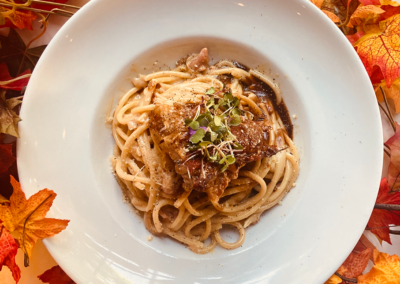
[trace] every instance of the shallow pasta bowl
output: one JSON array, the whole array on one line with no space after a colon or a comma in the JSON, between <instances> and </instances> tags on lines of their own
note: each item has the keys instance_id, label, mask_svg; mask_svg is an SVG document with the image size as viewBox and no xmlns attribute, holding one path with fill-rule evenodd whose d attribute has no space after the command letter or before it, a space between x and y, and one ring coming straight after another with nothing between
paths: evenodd
<instances>
[{"instance_id":1,"label":"shallow pasta bowl","mask_svg":"<svg viewBox=\"0 0 400 284\"><path fill-rule=\"evenodd\" d=\"M323 283L344 260L360 236L370 215L377 192L382 164L382 134L379 111L366 73L354 50L337 28L319 10L306 0L286 1L246 1L239 3L228 1L150 1L96 0L86 5L56 35L38 63L27 90L21 112L20 139L18 143L19 169L22 186L29 195L44 187L54 189L58 195L51 212L52 217L72 220L67 230L44 242L53 257L77 283L154 283L172 281L179 283L266 283ZM197 255L178 243L166 238L156 238L150 243L142 221L122 199L122 193L112 174L109 161L114 142L105 123L106 111L129 87L131 77L140 73L149 73L174 64L176 60L189 53L196 52L203 47L208 47L213 61L224 58L230 58L273 75L280 86L290 113L298 116L294 121L294 140L300 152L300 174L296 187L283 199L283 204L266 212L258 224L248 229L244 245L236 250L216 249L213 254Z\"/></svg>"}]
</instances>

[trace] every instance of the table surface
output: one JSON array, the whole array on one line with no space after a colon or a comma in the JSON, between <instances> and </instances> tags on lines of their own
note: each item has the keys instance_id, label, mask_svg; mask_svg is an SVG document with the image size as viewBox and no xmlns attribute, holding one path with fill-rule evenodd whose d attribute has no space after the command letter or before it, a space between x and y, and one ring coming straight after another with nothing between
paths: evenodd
<instances>
[{"instance_id":1,"label":"table surface","mask_svg":"<svg viewBox=\"0 0 400 284\"><path fill-rule=\"evenodd\" d=\"M18 284L42 284L42 282L36 277L57 264L41 241L39 241L34 248L31 262L29 267L25 268L24 265L24 255L19 251L16 258L16 262L21 269L21 279ZM69 18L59 16L53 16L50 20L46 33L39 39L32 44L32 47L48 44L53 37L61 27ZM375 236L367 230L365 234L372 243L381 251L391 254L397 254L400 250L400 236L391 235L393 245L390 245L384 242L381 246ZM385 141L393 135L393 131L388 121L382 112L381 112L384 140ZM0 273L0 283L5 284L14 284L15 282L8 268L4 268ZM29 41L35 33L27 30L17 30L21 37L25 42ZM81 7L90 0L69 0L68 4L79 6ZM382 176L386 176L389 160L382 150L384 161ZM37 20L34 24L34 31L38 31L41 24ZM7 35L9 30L10 29L4 28L0 30L0 34ZM395 116L395 120L400 124L400 114ZM372 265L370 264L366 270L369 270Z\"/></svg>"}]
</instances>

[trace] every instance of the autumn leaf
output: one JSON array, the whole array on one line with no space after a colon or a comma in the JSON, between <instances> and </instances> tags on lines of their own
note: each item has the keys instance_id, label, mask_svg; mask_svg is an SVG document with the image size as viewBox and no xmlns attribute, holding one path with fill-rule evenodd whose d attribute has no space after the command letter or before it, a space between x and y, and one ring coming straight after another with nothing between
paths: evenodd
<instances>
[{"instance_id":1,"label":"autumn leaf","mask_svg":"<svg viewBox=\"0 0 400 284\"><path fill-rule=\"evenodd\" d=\"M15 257L17 253L18 246L14 239L5 227L1 224L0 225L0 272L2 269L3 265L7 266L10 270L15 281L16 281L17 284L20 278L20 270L16 263L15 262Z\"/></svg>"},{"instance_id":2,"label":"autumn leaf","mask_svg":"<svg viewBox=\"0 0 400 284\"><path fill-rule=\"evenodd\" d=\"M379 241L383 240L391 244L389 232L389 225L400 225L400 214L384 209L373 209L372 214L368 222L367 227L371 232L377 236ZM386 178L383 178L381 182L377 199L375 204L400 204L400 192L390 193L388 184ZM397 148L396 151L400 151Z\"/></svg>"},{"instance_id":3,"label":"autumn leaf","mask_svg":"<svg viewBox=\"0 0 400 284\"><path fill-rule=\"evenodd\" d=\"M337 284L342 283L342 279L338 276L334 274L323 284ZM340 266L338 270L336 272L341 275L342 275L346 272L346 268L345 268L342 266Z\"/></svg>"},{"instance_id":4,"label":"autumn leaf","mask_svg":"<svg viewBox=\"0 0 400 284\"><path fill-rule=\"evenodd\" d=\"M385 79L379 84L375 87L375 91L377 98L379 102L383 102L384 100L382 92L380 88L381 86L385 94L388 99L388 100L392 100L395 110L396 113L400 112L400 77L393 82L393 83L390 88L387 87ZM389 178L389 182L390 184L390 180Z\"/></svg>"},{"instance_id":5,"label":"autumn leaf","mask_svg":"<svg viewBox=\"0 0 400 284\"><path fill-rule=\"evenodd\" d=\"M10 203L8 199L5 198L5 197L0 194L0 204L5 203Z\"/></svg>"},{"instance_id":6,"label":"autumn leaf","mask_svg":"<svg viewBox=\"0 0 400 284\"><path fill-rule=\"evenodd\" d=\"M365 269L369 261L372 251L372 249L368 248L367 248L361 252L357 254L358 253L351 252L350 254L342 265L346 268L346 272L342 275L348 278L354 278L362 274L362 273Z\"/></svg>"},{"instance_id":7,"label":"autumn leaf","mask_svg":"<svg viewBox=\"0 0 400 284\"><path fill-rule=\"evenodd\" d=\"M334 13L324 10L322 10L323 13L328 16L328 18L332 20L335 23L339 23L340 21L339 17L334 14Z\"/></svg>"},{"instance_id":8,"label":"autumn leaf","mask_svg":"<svg viewBox=\"0 0 400 284\"><path fill-rule=\"evenodd\" d=\"M55 266L48 270L38 277L42 282L52 284L75 284L75 282L62 270L60 266Z\"/></svg>"},{"instance_id":9,"label":"autumn leaf","mask_svg":"<svg viewBox=\"0 0 400 284\"><path fill-rule=\"evenodd\" d=\"M396 122L395 121L396 127L396 131L394 135L385 142L385 145L390 148L391 152L390 163L388 171L388 181L389 187L396 191L397 191L399 186L400 186L400 177L398 180L398 176L400 173L400 125ZM382 182L381 185L382 187Z\"/></svg>"},{"instance_id":10,"label":"autumn leaf","mask_svg":"<svg viewBox=\"0 0 400 284\"><path fill-rule=\"evenodd\" d=\"M342 279L338 276L334 274L323 284L337 284L342 283Z\"/></svg>"},{"instance_id":11,"label":"autumn leaf","mask_svg":"<svg viewBox=\"0 0 400 284\"><path fill-rule=\"evenodd\" d=\"M31 71L29 69L20 74L18 77L14 78L13 79L9 73L8 68L5 62L4 62L0 64L0 88L5 89L9 89L13 90L22 91L23 88L26 87L29 81L31 75Z\"/></svg>"},{"instance_id":12,"label":"autumn leaf","mask_svg":"<svg viewBox=\"0 0 400 284\"><path fill-rule=\"evenodd\" d=\"M365 35L366 34L362 31L358 31L357 33L350 35L346 35L347 39L349 40L352 45L354 45L361 37Z\"/></svg>"},{"instance_id":13,"label":"autumn leaf","mask_svg":"<svg viewBox=\"0 0 400 284\"><path fill-rule=\"evenodd\" d=\"M13 156L12 151L12 144L0 144L0 174L3 173L7 172L11 165L15 162L16 158Z\"/></svg>"},{"instance_id":14,"label":"autumn leaf","mask_svg":"<svg viewBox=\"0 0 400 284\"><path fill-rule=\"evenodd\" d=\"M11 181L14 191L10 199L10 205L4 205L0 206L0 220L2 220L5 227L11 232L16 232L18 236L18 241L25 254L31 259L32 250L36 242L40 239L47 238L59 233L67 227L69 220L62 220L50 218L45 218L46 214L50 208L56 195L52 190L44 189L33 195L27 201L24 193L21 188L19 183L11 175Z\"/></svg>"},{"instance_id":15,"label":"autumn leaf","mask_svg":"<svg viewBox=\"0 0 400 284\"><path fill-rule=\"evenodd\" d=\"M397 4L397 6L389 5L384 5L380 7L386 12L380 15L380 20L385 20L397 14L400 14L400 8ZM398 4L400 3L395 2Z\"/></svg>"},{"instance_id":16,"label":"autumn leaf","mask_svg":"<svg viewBox=\"0 0 400 284\"><path fill-rule=\"evenodd\" d=\"M358 40L354 46L357 47L357 51L366 69L369 76L371 76L372 72L374 66L379 66L386 81L386 83L389 88L392 84L400 75L400 36L399 38L400 30L400 15L396 15L379 23L381 32L377 33L367 34Z\"/></svg>"},{"instance_id":17,"label":"autumn leaf","mask_svg":"<svg viewBox=\"0 0 400 284\"><path fill-rule=\"evenodd\" d=\"M339 23L340 21L339 17L332 12L322 8L322 6L326 0L310 0L310 2L311 2L315 5L326 15L335 23Z\"/></svg>"},{"instance_id":18,"label":"autumn leaf","mask_svg":"<svg viewBox=\"0 0 400 284\"><path fill-rule=\"evenodd\" d=\"M20 104L21 104L21 101L15 98L13 98L6 100L5 97L5 93L0 93L0 133L3 133L11 135L17 137L19 137L18 128L18 122L21 121L20 117L15 113L13 109Z\"/></svg>"},{"instance_id":19,"label":"autumn leaf","mask_svg":"<svg viewBox=\"0 0 400 284\"><path fill-rule=\"evenodd\" d=\"M396 2L398 1L386 0L380 0L380 4L383 5L390 5L395 7L400 6L400 3Z\"/></svg>"},{"instance_id":20,"label":"autumn leaf","mask_svg":"<svg viewBox=\"0 0 400 284\"><path fill-rule=\"evenodd\" d=\"M13 28L17 27L17 28L21 29L25 28L29 30L33 30L32 25L33 21L36 19L37 15L31 11L22 10L5 8L6 7L0 7L0 15L5 19L5 23L1 26L0 27L9 27Z\"/></svg>"},{"instance_id":21,"label":"autumn leaf","mask_svg":"<svg viewBox=\"0 0 400 284\"><path fill-rule=\"evenodd\" d=\"M359 2L365 6L368 5L380 5L380 0L359 0Z\"/></svg>"},{"instance_id":22,"label":"autumn leaf","mask_svg":"<svg viewBox=\"0 0 400 284\"><path fill-rule=\"evenodd\" d=\"M374 252L377 256L375 260L375 264L369 272L364 275L357 277L358 284L398 284L400 277L400 258L396 255L391 256L385 253L379 252L377 250Z\"/></svg>"},{"instance_id":23,"label":"autumn leaf","mask_svg":"<svg viewBox=\"0 0 400 284\"><path fill-rule=\"evenodd\" d=\"M372 5L368 5L366 6L360 5L357 9L351 16L350 20L348 24L348 27L352 27L361 24L363 20L367 18L370 14L374 14L376 15L381 14L386 12L378 6Z\"/></svg>"}]
</instances>

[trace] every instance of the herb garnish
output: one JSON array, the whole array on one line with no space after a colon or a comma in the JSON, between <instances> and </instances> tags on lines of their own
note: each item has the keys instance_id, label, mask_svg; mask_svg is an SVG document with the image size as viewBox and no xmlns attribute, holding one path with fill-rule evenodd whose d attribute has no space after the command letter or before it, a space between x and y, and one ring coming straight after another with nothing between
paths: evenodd
<instances>
[{"instance_id":1,"label":"herb garnish","mask_svg":"<svg viewBox=\"0 0 400 284\"><path fill-rule=\"evenodd\" d=\"M201 151L205 156L209 162L214 162L221 165L221 172L225 171L230 165L235 163L234 151L239 151L244 149L238 142L237 139L230 130L230 126L236 126L240 125L243 111L238 108L240 104L240 100L232 95L231 90L225 90L217 92L212 86L204 93L211 97L204 105L206 111L200 114L200 105L193 120L189 118L185 118L185 125L188 126L190 136L189 141L192 143L188 146L189 151ZM224 96L216 96L222 92Z\"/></svg>"}]
</instances>

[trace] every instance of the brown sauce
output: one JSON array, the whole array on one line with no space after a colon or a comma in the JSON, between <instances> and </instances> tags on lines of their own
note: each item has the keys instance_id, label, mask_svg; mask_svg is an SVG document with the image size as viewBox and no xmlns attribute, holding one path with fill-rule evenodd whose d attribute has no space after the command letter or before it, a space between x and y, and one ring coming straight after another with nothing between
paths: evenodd
<instances>
[{"instance_id":1,"label":"brown sauce","mask_svg":"<svg viewBox=\"0 0 400 284\"><path fill-rule=\"evenodd\" d=\"M271 102L275 110L279 115L284 125L288 135L293 140L293 124L292 124L289 112L283 100L280 105L277 104L275 92L273 91L271 87L256 78L253 77L254 81L252 84L246 86L242 83L244 85L244 89L251 91L256 94L260 101L265 103L269 101ZM216 78L219 80L225 85L232 82L233 77L230 75L220 75ZM251 70L247 66L235 61L231 61L236 67L247 71Z\"/></svg>"},{"instance_id":2,"label":"brown sauce","mask_svg":"<svg viewBox=\"0 0 400 284\"><path fill-rule=\"evenodd\" d=\"M293 125L291 121L289 112L283 100L278 106L276 100L276 96L274 92L271 87L266 84L255 78L254 78L256 83L248 86L245 89L253 92L259 98L261 102L265 102L270 101L272 104L275 110L279 115L286 129L288 136L293 140Z\"/></svg>"}]
</instances>

